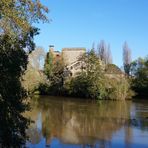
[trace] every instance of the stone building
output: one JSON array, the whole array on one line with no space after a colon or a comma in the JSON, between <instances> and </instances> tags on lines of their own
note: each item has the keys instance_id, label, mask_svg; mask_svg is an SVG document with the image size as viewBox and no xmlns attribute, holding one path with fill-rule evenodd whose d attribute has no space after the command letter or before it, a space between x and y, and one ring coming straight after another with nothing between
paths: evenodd
<instances>
[{"instance_id":1,"label":"stone building","mask_svg":"<svg viewBox=\"0 0 148 148\"><path fill-rule=\"evenodd\" d=\"M86 52L86 49L84 48L63 48L61 52L54 50L54 46L52 45L51 45L49 47L49 52L51 52L53 56L54 62L60 61L62 59L63 62L65 66L65 71L64 69L65 75L65 76L72 75L70 76L75 76L76 74L77 73L81 71L81 66L82 66L80 61L77 60Z\"/></svg>"},{"instance_id":2,"label":"stone building","mask_svg":"<svg viewBox=\"0 0 148 148\"><path fill-rule=\"evenodd\" d=\"M84 48L63 48L62 51L62 55L64 62L64 64L68 66L78 61L78 60L86 51L86 49Z\"/></svg>"},{"instance_id":3,"label":"stone building","mask_svg":"<svg viewBox=\"0 0 148 148\"><path fill-rule=\"evenodd\" d=\"M82 64L79 60L79 59L86 51L86 49L84 48L63 48L62 51L62 57L64 62L65 68L65 72L69 73L67 72L69 72L71 76L75 76L77 73L81 71Z\"/></svg>"}]
</instances>

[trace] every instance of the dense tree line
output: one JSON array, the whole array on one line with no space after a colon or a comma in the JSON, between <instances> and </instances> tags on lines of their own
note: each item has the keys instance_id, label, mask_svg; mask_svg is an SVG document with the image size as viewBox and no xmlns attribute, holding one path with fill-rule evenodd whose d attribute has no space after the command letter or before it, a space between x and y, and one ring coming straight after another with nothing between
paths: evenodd
<instances>
[{"instance_id":1,"label":"dense tree line","mask_svg":"<svg viewBox=\"0 0 148 148\"><path fill-rule=\"evenodd\" d=\"M64 74L64 66L62 66L62 61L58 61L57 63L54 63L54 59L52 55L53 54L49 52L46 57L44 70L46 75L47 75L49 82L48 84L41 84L39 89L41 92L41 94L58 95L64 95L68 96L79 97L97 99L111 99L118 100L116 99L123 100L129 98L133 95L132 90L131 92L130 85L128 79L124 75L118 67L112 64L106 64L104 60L100 58L100 54L98 55L93 49L89 52L87 52L82 56L79 59L80 62L84 64L81 65L81 72L77 73L77 75L73 77L69 76L70 77L65 77ZM108 70L108 67L111 67L111 69L114 69L114 72L110 74L106 74L106 67ZM47 65L50 65L50 72L49 70ZM117 70L120 73L116 73ZM112 78L109 77L111 74Z\"/></svg>"},{"instance_id":2,"label":"dense tree line","mask_svg":"<svg viewBox=\"0 0 148 148\"><path fill-rule=\"evenodd\" d=\"M45 61L44 72L48 79L48 84L41 84L40 87L41 94L58 95L74 96L76 97L106 99L116 99L123 100L127 98L131 98L131 96L138 95L144 95L145 97L148 88L148 84L147 79L148 75L147 70L147 58L144 59L140 58L134 61L131 60L131 50L126 41L123 45L123 65L124 69L123 73L116 65L111 64L112 58L109 45L107 49L106 43L102 40L98 45L98 48L95 48L95 44L92 45L92 50L83 55L79 60L86 65L81 67L81 71L75 77L71 77L65 78L64 73L64 66L62 60L60 60L55 63L53 55L49 52L46 57Z\"/></svg>"},{"instance_id":3,"label":"dense tree line","mask_svg":"<svg viewBox=\"0 0 148 148\"><path fill-rule=\"evenodd\" d=\"M126 74L131 82L132 89L135 91L136 95L136 96L143 97L147 97L148 95L147 96L148 88L148 57L143 58L139 58L133 61L132 62L131 55L131 50L128 45L126 41L123 46L123 62L124 70Z\"/></svg>"},{"instance_id":4,"label":"dense tree line","mask_svg":"<svg viewBox=\"0 0 148 148\"><path fill-rule=\"evenodd\" d=\"M144 58L139 58L131 63L131 67L130 68L131 74L132 86L135 91L137 94L137 96L141 96L146 97L148 96L147 91L148 93L148 57Z\"/></svg>"}]
</instances>

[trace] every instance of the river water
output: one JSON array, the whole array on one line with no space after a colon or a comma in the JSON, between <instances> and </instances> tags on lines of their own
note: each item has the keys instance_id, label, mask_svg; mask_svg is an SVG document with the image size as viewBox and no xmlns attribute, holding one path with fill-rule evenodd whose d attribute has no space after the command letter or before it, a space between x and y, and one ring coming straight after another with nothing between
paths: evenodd
<instances>
[{"instance_id":1,"label":"river water","mask_svg":"<svg viewBox=\"0 0 148 148\"><path fill-rule=\"evenodd\" d=\"M30 148L42 148L46 147L55 148L111 148L148 148L148 101L141 100L137 101L99 101L99 102L87 100L57 97L43 96L45 97L41 97L33 99L31 103L32 108L31 112L27 112L26 115L30 117L34 122L30 126L30 128L26 131L30 138L30 141L27 141L26 146Z\"/></svg>"}]
</instances>

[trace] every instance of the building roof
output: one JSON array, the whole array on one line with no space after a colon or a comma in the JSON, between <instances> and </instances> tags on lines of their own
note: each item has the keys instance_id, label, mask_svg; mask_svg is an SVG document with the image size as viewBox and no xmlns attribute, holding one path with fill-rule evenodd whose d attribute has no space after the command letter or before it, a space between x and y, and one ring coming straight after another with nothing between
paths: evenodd
<instances>
[{"instance_id":1,"label":"building roof","mask_svg":"<svg viewBox=\"0 0 148 148\"><path fill-rule=\"evenodd\" d=\"M78 51L82 50L86 51L86 48L82 47L83 48L79 47L77 48L63 48L62 51Z\"/></svg>"}]
</instances>

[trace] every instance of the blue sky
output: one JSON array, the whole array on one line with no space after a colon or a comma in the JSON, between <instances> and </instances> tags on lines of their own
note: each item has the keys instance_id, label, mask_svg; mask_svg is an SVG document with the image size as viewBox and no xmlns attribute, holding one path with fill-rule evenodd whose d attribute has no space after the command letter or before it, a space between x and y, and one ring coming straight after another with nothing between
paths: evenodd
<instances>
[{"instance_id":1,"label":"blue sky","mask_svg":"<svg viewBox=\"0 0 148 148\"><path fill-rule=\"evenodd\" d=\"M84 47L87 49L91 49L93 41L97 45L100 40L104 40L109 43L111 48L113 59L113 63L117 64L118 66L122 66L122 47L124 42L127 41L128 44L132 51L132 58L133 60L140 56L145 57L148 53L148 0L41 0L49 9L50 11L48 15L50 19L52 19L51 23L47 24L43 24L41 23L36 26L41 29L40 34L35 38L36 46L42 46L47 52L50 44L54 45L56 50L60 50L65 47Z\"/></svg>"}]
</instances>

